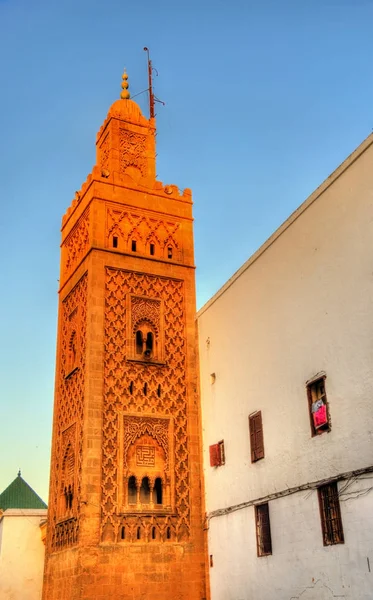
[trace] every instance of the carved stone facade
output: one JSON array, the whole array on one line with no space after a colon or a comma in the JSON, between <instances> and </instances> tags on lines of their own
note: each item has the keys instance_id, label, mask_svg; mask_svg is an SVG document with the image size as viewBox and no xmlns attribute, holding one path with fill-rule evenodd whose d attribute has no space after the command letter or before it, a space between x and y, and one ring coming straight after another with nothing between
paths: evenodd
<instances>
[{"instance_id":1,"label":"carved stone facade","mask_svg":"<svg viewBox=\"0 0 373 600\"><path fill-rule=\"evenodd\" d=\"M49 510L49 526L53 532L49 537L51 549L60 549L74 544L78 541L81 490L82 426L84 415L85 357L86 344L87 275L86 273L62 302L61 329L61 342L59 362L57 392L59 401L56 407L55 420L55 427L54 467L51 479L51 488ZM71 355L73 343L75 348L73 359Z\"/></svg>"},{"instance_id":2,"label":"carved stone facade","mask_svg":"<svg viewBox=\"0 0 373 600\"><path fill-rule=\"evenodd\" d=\"M145 175L146 169L146 160L145 156L146 144L146 136L134 132L130 133L124 128L120 128L120 172L125 173L128 167L133 167L139 170L143 176Z\"/></svg>"},{"instance_id":3,"label":"carved stone facade","mask_svg":"<svg viewBox=\"0 0 373 600\"><path fill-rule=\"evenodd\" d=\"M132 530L138 526L145 534L154 525L160 540L162 531L170 527L175 540L187 540L189 535L190 520L189 477L186 390L185 380L186 368L184 317L184 286L182 281L116 269L106 268L105 355L105 390L103 456L102 536L104 540L114 540L120 537L123 525ZM175 498L174 503L164 507L164 515L154 514L144 507L145 514L130 516L121 514L119 488L120 484L128 485L128 477L137 474L125 472L118 473L120 429L120 416L121 412L136 415L173 416L173 438L172 443L177 460L174 466L176 485L169 490L170 497ZM159 314L161 301L164 306L164 321L163 328L165 363L161 365L147 364L146 359L142 362L128 361L128 350L131 358L131 340L138 323L148 318L154 325L155 331L158 336L161 328ZM163 446L166 464L164 474L166 485L171 486L169 462L170 437L163 435ZM152 432L154 427L146 416L143 421L154 440L158 439ZM138 298L134 293L147 295L147 299ZM125 447L129 443L125 434ZM128 295L132 303L128 306Z\"/></svg>"},{"instance_id":4,"label":"carved stone facade","mask_svg":"<svg viewBox=\"0 0 373 600\"><path fill-rule=\"evenodd\" d=\"M136 252L148 255L154 256L154 258L169 258L170 251L173 259L181 262L183 258L181 244L180 223L165 219L157 219L149 215L109 208L107 210L107 236L106 243L108 247L112 248L114 238L118 239L115 247L119 250L131 252L133 243L136 242Z\"/></svg>"},{"instance_id":5,"label":"carved stone facade","mask_svg":"<svg viewBox=\"0 0 373 600\"><path fill-rule=\"evenodd\" d=\"M83 257L89 246L89 211L87 210L74 227L62 246L63 260L64 265L62 274L64 278L68 277L73 271Z\"/></svg>"}]
</instances>

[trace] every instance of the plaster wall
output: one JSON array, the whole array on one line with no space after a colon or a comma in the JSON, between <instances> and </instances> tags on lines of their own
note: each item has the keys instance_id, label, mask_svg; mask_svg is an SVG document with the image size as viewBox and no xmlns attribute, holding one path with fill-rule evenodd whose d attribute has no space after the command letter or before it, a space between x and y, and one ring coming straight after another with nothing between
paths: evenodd
<instances>
[{"instance_id":1,"label":"plaster wall","mask_svg":"<svg viewBox=\"0 0 373 600\"><path fill-rule=\"evenodd\" d=\"M0 525L2 530L2 541L0 549L0 600L37 600L41 599L44 561L44 545L41 538L40 524L41 520L46 518L47 510L15 509L9 509L4 512Z\"/></svg>"},{"instance_id":2,"label":"plaster wall","mask_svg":"<svg viewBox=\"0 0 373 600\"><path fill-rule=\"evenodd\" d=\"M209 550L213 557L213 568L209 568L212 600L272 600L276 598L283 600L330 600L335 597L351 600L371 600L373 588L372 564L373 560L373 505L371 495L358 495L373 484L371 479L357 481L340 500L345 544L323 547L317 490L303 492L275 500L269 503L272 538L272 556L257 558L254 507L250 507L232 514L211 520L209 532Z\"/></svg>"},{"instance_id":3,"label":"plaster wall","mask_svg":"<svg viewBox=\"0 0 373 600\"><path fill-rule=\"evenodd\" d=\"M258 499L270 494L372 465L373 417L372 409L373 377L371 362L373 347L373 265L371 248L373 229L373 136L370 136L289 219L198 314L204 447L204 463L207 512ZM282 590L278 598L297 598L303 585L319 579L324 584L322 565L326 562L332 570L333 587L339 576L339 560L354 579L363 577L356 567L360 560L355 541L365 527L365 516L358 507L363 499L356 499L356 515L349 515L351 530L344 547L323 548L320 531L314 532L290 529L281 542L281 551L273 544L273 557L257 559L252 507L211 521L209 553L214 555L214 565L237 558L231 570L211 569L212 599L272 599L276 590ZM330 409L331 431L315 437L311 433L306 382L321 371L326 372L326 391ZM317 492L304 502L304 493L270 503L272 535L275 540L296 515L302 523L305 511L316 510L310 500ZM251 464L248 416L258 410L262 412L265 458ZM209 466L209 446L224 439L226 464L216 469ZM302 544L304 560L314 564L302 583L292 582ZM366 598L367 584L356 589L350 598ZM373 493L368 493L364 501L371 514ZM311 590L302 600L321 596ZM265 586L259 595L254 583ZM371 596L373 592L373 577L369 575ZM216 374L215 384L211 382L210 373ZM230 587L230 592L225 595L220 590ZM357 519L356 532L352 524Z\"/></svg>"}]
</instances>

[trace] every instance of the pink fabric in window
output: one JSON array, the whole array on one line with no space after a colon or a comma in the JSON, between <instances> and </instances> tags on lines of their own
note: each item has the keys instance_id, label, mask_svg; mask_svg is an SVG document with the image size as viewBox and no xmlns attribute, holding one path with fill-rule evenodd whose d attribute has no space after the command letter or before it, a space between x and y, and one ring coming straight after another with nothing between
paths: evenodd
<instances>
[{"instance_id":1,"label":"pink fabric in window","mask_svg":"<svg viewBox=\"0 0 373 600\"><path fill-rule=\"evenodd\" d=\"M327 414L326 405L324 404L317 410L318 411L313 413L314 426L317 428L327 423Z\"/></svg>"}]
</instances>

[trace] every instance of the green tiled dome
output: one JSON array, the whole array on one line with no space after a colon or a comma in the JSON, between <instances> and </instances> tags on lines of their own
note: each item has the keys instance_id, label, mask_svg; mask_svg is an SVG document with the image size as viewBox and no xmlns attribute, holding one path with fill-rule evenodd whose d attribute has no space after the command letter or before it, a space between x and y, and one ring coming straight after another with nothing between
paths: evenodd
<instances>
[{"instance_id":1,"label":"green tiled dome","mask_svg":"<svg viewBox=\"0 0 373 600\"><path fill-rule=\"evenodd\" d=\"M0 510L13 509L45 509L48 507L44 502L24 480L19 472L16 478L0 495Z\"/></svg>"}]
</instances>

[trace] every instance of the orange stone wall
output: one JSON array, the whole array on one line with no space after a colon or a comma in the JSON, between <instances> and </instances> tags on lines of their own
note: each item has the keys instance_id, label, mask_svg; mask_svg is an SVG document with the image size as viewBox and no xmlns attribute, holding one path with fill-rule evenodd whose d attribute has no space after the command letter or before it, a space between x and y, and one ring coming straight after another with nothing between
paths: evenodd
<instances>
[{"instance_id":1,"label":"orange stone wall","mask_svg":"<svg viewBox=\"0 0 373 600\"><path fill-rule=\"evenodd\" d=\"M191 192L185 189L181 195L176 186L166 186L155 180L155 124L143 117L138 106L130 100L119 100L113 104L97 137L97 163L63 219L56 379L47 547L43 600L139 599L148 600L201 600L207 597L198 377L195 320L195 284Z\"/></svg>"}]
</instances>

